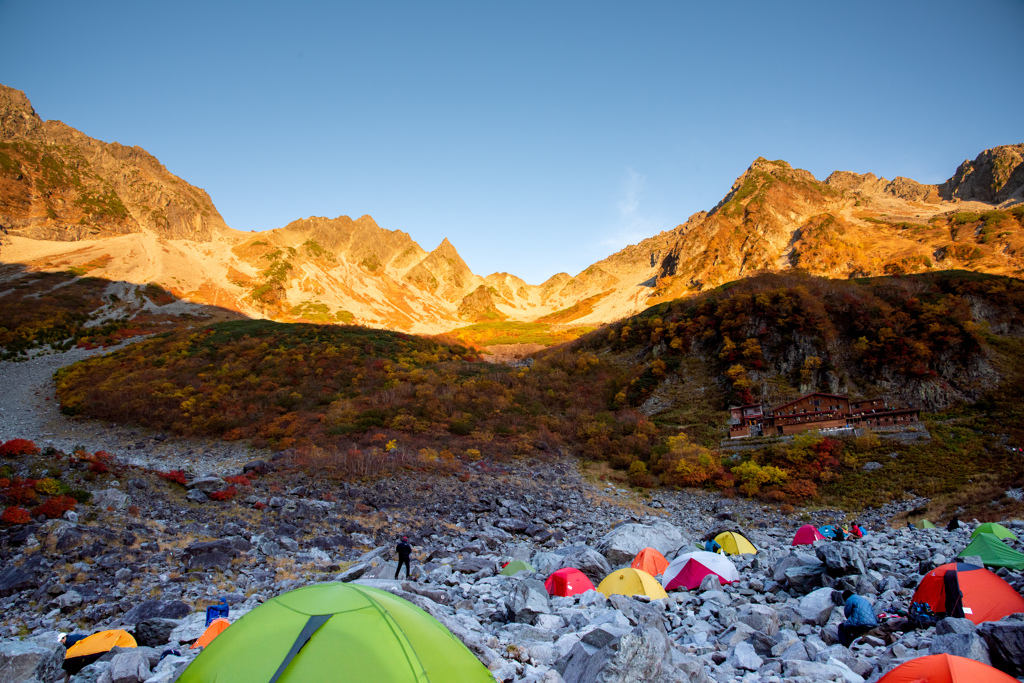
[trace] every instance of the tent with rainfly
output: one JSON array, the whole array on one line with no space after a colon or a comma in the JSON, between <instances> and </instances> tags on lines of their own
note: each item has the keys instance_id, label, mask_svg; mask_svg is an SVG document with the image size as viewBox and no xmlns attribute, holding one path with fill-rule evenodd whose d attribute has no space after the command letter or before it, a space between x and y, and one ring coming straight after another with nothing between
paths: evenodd
<instances>
[{"instance_id":1,"label":"tent with rainfly","mask_svg":"<svg viewBox=\"0 0 1024 683\"><path fill-rule=\"evenodd\" d=\"M983 663L963 657L946 654L935 654L912 659L894 668L879 679L879 683L1017 683L1016 679L1001 671Z\"/></svg>"},{"instance_id":2,"label":"tent with rainfly","mask_svg":"<svg viewBox=\"0 0 1024 683\"><path fill-rule=\"evenodd\" d=\"M641 550L632 561L631 567L635 569L639 569L644 571L652 576L657 576L662 574L669 564L668 560L656 549L648 547Z\"/></svg>"},{"instance_id":3,"label":"tent with rainfly","mask_svg":"<svg viewBox=\"0 0 1024 683\"><path fill-rule=\"evenodd\" d=\"M962 558L980 556L985 566L1005 567L1019 571L1024 570L1024 554L1011 548L993 534L983 533L976 536L969 545L957 555Z\"/></svg>"},{"instance_id":4,"label":"tent with rainfly","mask_svg":"<svg viewBox=\"0 0 1024 683\"><path fill-rule=\"evenodd\" d=\"M987 621L997 621L1008 615L1024 611L1024 598L1001 578L985 568L963 563L949 563L931 570L921 579L912 599L912 603L926 603L938 617L964 617L977 624Z\"/></svg>"},{"instance_id":5,"label":"tent with rainfly","mask_svg":"<svg viewBox=\"0 0 1024 683\"><path fill-rule=\"evenodd\" d=\"M596 589L607 597L616 594L631 596L636 595L645 595L653 599L660 599L668 597L666 592L654 577L644 571L631 568L627 568L614 571L602 580Z\"/></svg>"},{"instance_id":6,"label":"tent with rainfly","mask_svg":"<svg viewBox=\"0 0 1024 683\"><path fill-rule=\"evenodd\" d=\"M493 676L479 660L439 622L414 604L385 591L351 583L323 583L300 588L273 598L246 614L213 640L180 675L179 683L250 683L257 680L272 683L343 680L349 683L440 683L450 681L493 683Z\"/></svg>"},{"instance_id":7,"label":"tent with rainfly","mask_svg":"<svg viewBox=\"0 0 1024 683\"><path fill-rule=\"evenodd\" d=\"M791 545L810 545L817 541L826 540L824 536L812 525L806 524L799 528L794 537Z\"/></svg>"},{"instance_id":8,"label":"tent with rainfly","mask_svg":"<svg viewBox=\"0 0 1024 683\"><path fill-rule=\"evenodd\" d=\"M588 577L579 570L574 568L563 568L552 573L545 582L545 587L549 595L566 597L582 593L596 589Z\"/></svg>"},{"instance_id":9,"label":"tent with rainfly","mask_svg":"<svg viewBox=\"0 0 1024 683\"><path fill-rule=\"evenodd\" d=\"M721 547L724 553L732 555L749 554L757 554L756 548L748 539L738 532L732 531L726 531L717 535L714 539Z\"/></svg>"},{"instance_id":10,"label":"tent with rainfly","mask_svg":"<svg viewBox=\"0 0 1024 683\"><path fill-rule=\"evenodd\" d=\"M937 529L936 525L930 521L926 519L922 519L916 524L917 528L922 529Z\"/></svg>"},{"instance_id":11,"label":"tent with rainfly","mask_svg":"<svg viewBox=\"0 0 1024 683\"><path fill-rule=\"evenodd\" d=\"M709 575L716 575L721 585L739 580L739 574L735 566L728 558L721 554L704 551L699 551L679 556L673 560L665 571L662 579L665 590L671 590L683 588L690 590L699 587L704 578Z\"/></svg>"},{"instance_id":12,"label":"tent with rainfly","mask_svg":"<svg viewBox=\"0 0 1024 683\"><path fill-rule=\"evenodd\" d=\"M1000 539L1008 539L1016 540L1017 536L1011 531L1003 525L996 523L988 522L980 525L972 532L971 536L972 540L981 534L991 534Z\"/></svg>"}]
</instances>

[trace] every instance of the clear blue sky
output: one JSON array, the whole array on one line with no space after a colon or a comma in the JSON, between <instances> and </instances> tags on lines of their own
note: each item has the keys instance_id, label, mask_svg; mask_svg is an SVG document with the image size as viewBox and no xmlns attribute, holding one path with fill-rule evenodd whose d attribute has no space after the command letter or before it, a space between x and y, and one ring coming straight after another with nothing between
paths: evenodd
<instances>
[{"instance_id":1,"label":"clear blue sky","mask_svg":"<svg viewBox=\"0 0 1024 683\"><path fill-rule=\"evenodd\" d=\"M429 251L447 236L477 274L507 270L535 284L560 271L574 273L626 245L681 223L695 211L712 208L755 157L782 158L823 178L836 168L940 183L985 147L1024 142L1024 3L1019 0L884 2L377 2L141 2L0 0L0 82L25 91L43 119L60 119L97 139L144 147L182 178L207 190L231 228L274 229L300 217L371 214L383 228L404 230Z\"/></svg>"}]
</instances>

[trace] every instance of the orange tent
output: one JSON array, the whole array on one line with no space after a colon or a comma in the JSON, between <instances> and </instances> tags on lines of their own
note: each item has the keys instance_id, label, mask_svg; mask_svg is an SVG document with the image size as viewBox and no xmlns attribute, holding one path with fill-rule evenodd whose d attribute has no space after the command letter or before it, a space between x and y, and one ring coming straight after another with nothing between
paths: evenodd
<instances>
[{"instance_id":1,"label":"orange tent","mask_svg":"<svg viewBox=\"0 0 1024 683\"><path fill-rule=\"evenodd\" d=\"M198 639L192 645L190 649L194 649L198 647L206 647L215 638L227 628L231 624L226 618L218 618L212 621L210 625Z\"/></svg>"},{"instance_id":2,"label":"orange tent","mask_svg":"<svg viewBox=\"0 0 1024 683\"><path fill-rule=\"evenodd\" d=\"M99 632L77 642L67 650L65 658L69 659L105 653L117 646L125 648L137 647L135 639L126 631L118 629Z\"/></svg>"},{"instance_id":3,"label":"orange tent","mask_svg":"<svg viewBox=\"0 0 1024 683\"><path fill-rule=\"evenodd\" d=\"M878 683L964 683L968 682L1003 683L1016 683L1017 679L990 666L967 658L945 654L936 654L913 659L895 668L879 679Z\"/></svg>"},{"instance_id":4,"label":"orange tent","mask_svg":"<svg viewBox=\"0 0 1024 683\"><path fill-rule=\"evenodd\" d=\"M665 557L654 548L648 547L641 550L636 556L631 564L632 568L644 571L652 576L657 576L663 574L669 563Z\"/></svg>"},{"instance_id":5,"label":"orange tent","mask_svg":"<svg viewBox=\"0 0 1024 683\"><path fill-rule=\"evenodd\" d=\"M912 603L926 603L936 615L945 616L964 617L977 624L987 621L997 621L1008 615L1024 611L1024 598L1001 578L987 569L964 563L949 563L931 570L922 578L912 599Z\"/></svg>"}]
</instances>

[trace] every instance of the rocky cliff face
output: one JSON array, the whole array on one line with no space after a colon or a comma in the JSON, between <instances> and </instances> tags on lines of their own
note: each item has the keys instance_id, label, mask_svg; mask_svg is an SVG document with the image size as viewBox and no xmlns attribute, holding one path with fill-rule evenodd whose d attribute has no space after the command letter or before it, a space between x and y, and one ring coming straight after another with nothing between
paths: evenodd
<instances>
[{"instance_id":1,"label":"rocky cliff face","mask_svg":"<svg viewBox=\"0 0 1024 683\"><path fill-rule=\"evenodd\" d=\"M1011 199L1024 200L1024 143L997 147L983 151L974 161L966 160L959 166L955 174L939 187L942 197L948 199L972 200L993 203L1001 203Z\"/></svg>"},{"instance_id":2,"label":"rocky cliff face","mask_svg":"<svg viewBox=\"0 0 1024 683\"><path fill-rule=\"evenodd\" d=\"M149 230L164 238L208 241L227 227L207 194L170 173L157 159L141 148L95 140L58 121L42 121L23 92L0 85L0 224L7 232L39 239L74 241Z\"/></svg>"}]
</instances>

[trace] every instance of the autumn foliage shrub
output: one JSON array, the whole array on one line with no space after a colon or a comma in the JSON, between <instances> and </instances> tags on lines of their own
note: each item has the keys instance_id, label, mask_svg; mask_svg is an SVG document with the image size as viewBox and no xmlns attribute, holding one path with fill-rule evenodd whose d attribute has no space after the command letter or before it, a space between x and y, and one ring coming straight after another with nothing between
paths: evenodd
<instances>
[{"instance_id":1,"label":"autumn foliage shrub","mask_svg":"<svg viewBox=\"0 0 1024 683\"><path fill-rule=\"evenodd\" d=\"M237 495L237 488L233 485L223 490L213 492L209 494L210 499L221 502L231 500Z\"/></svg>"},{"instance_id":2,"label":"autumn foliage shrub","mask_svg":"<svg viewBox=\"0 0 1024 683\"><path fill-rule=\"evenodd\" d=\"M43 495L54 495L60 491L60 483L55 479L47 477L36 481L34 487L36 492Z\"/></svg>"},{"instance_id":3,"label":"autumn foliage shrub","mask_svg":"<svg viewBox=\"0 0 1024 683\"><path fill-rule=\"evenodd\" d=\"M178 484L182 486L187 486L187 480L184 470L172 470L167 472L159 472L157 476L169 482Z\"/></svg>"},{"instance_id":4,"label":"autumn foliage shrub","mask_svg":"<svg viewBox=\"0 0 1024 683\"><path fill-rule=\"evenodd\" d=\"M27 524L31 522L32 518L28 510L15 506L11 506L6 509L0 517L0 522L8 524Z\"/></svg>"},{"instance_id":5,"label":"autumn foliage shrub","mask_svg":"<svg viewBox=\"0 0 1024 683\"><path fill-rule=\"evenodd\" d=\"M14 457L28 455L35 455L40 453L40 449L30 440L17 438L19 439L12 439L0 445L0 456L5 457Z\"/></svg>"},{"instance_id":6,"label":"autumn foliage shrub","mask_svg":"<svg viewBox=\"0 0 1024 683\"><path fill-rule=\"evenodd\" d=\"M48 518L56 518L60 517L66 512L75 508L77 502L73 497L66 495L50 497L44 502L33 509L32 514L35 516L44 516Z\"/></svg>"},{"instance_id":7,"label":"autumn foliage shrub","mask_svg":"<svg viewBox=\"0 0 1024 683\"><path fill-rule=\"evenodd\" d=\"M237 475L235 476L230 476L223 478L227 483L236 486L251 486L252 484L251 480L245 475Z\"/></svg>"},{"instance_id":8,"label":"autumn foliage shrub","mask_svg":"<svg viewBox=\"0 0 1024 683\"><path fill-rule=\"evenodd\" d=\"M15 504L22 505L34 503L38 497L37 493L34 487L35 482L32 480L23 480L15 479L10 485L3 490L3 495L8 502Z\"/></svg>"}]
</instances>

